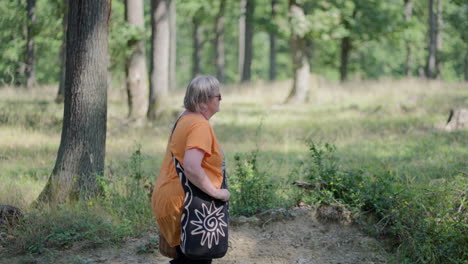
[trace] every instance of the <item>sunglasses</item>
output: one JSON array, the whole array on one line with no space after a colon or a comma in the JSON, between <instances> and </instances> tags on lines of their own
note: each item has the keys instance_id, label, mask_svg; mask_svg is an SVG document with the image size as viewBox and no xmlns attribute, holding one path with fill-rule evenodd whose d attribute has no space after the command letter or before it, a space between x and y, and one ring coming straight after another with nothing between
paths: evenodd
<instances>
[{"instance_id":1,"label":"sunglasses","mask_svg":"<svg viewBox=\"0 0 468 264\"><path fill-rule=\"evenodd\" d=\"M215 95L210 97L215 97L219 99L217 100L222 100L222 95L220 93L219 95Z\"/></svg>"}]
</instances>

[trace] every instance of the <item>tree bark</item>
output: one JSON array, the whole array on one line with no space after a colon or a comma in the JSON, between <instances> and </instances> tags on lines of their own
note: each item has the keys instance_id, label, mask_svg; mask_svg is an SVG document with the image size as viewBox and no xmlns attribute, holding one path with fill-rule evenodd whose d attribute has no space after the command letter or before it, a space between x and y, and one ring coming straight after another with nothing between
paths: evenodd
<instances>
[{"instance_id":1,"label":"tree bark","mask_svg":"<svg viewBox=\"0 0 468 264\"><path fill-rule=\"evenodd\" d=\"M44 189L39 197L38 201L54 204L81 199L91 198L101 193L101 189L97 183L97 177L104 174L104 167L106 139L108 45L108 27L111 1L82 0L70 2L70 9L68 17L66 79L65 90L64 117L61 140L54 169Z\"/></svg>"},{"instance_id":2,"label":"tree bark","mask_svg":"<svg viewBox=\"0 0 468 264\"><path fill-rule=\"evenodd\" d=\"M296 34L294 30L292 30L291 41L291 48L293 71L293 86L289 95L285 103L303 103L308 101L309 87L310 67L307 55L306 48L306 42L305 38ZM294 0L289 0L289 7L290 17L304 17L305 15L302 7ZM290 23L292 27L297 26Z\"/></svg>"},{"instance_id":3,"label":"tree bark","mask_svg":"<svg viewBox=\"0 0 468 264\"><path fill-rule=\"evenodd\" d=\"M36 65L35 50L34 35L34 31L36 19L35 8L36 10L36 0L27 0L27 16L28 20L27 27L26 55L25 59L25 67L26 87L29 89L33 87L36 83L35 71Z\"/></svg>"},{"instance_id":4,"label":"tree bark","mask_svg":"<svg viewBox=\"0 0 468 264\"><path fill-rule=\"evenodd\" d=\"M169 9L169 25L170 29L169 30L170 34L169 55L169 90L174 91L176 87L176 69L177 37L177 17L176 4L176 0L170 0Z\"/></svg>"},{"instance_id":5,"label":"tree bark","mask_svg":"<svg viewBox=\"0 0 468 264\"><path fill-rule=\"evenodd\" d=\"M66 42L67 42L66 38L68 25L68 16L69 4L69 0L64 0L62 24L63 32L63 37L62 44L60 50L61 63L60 76L59 86L57 94L55 101L57 103L63 103L64 101L65 88L66 66Z\"/></svg>"},{"instance_id":6,"label":"tree bark","mask_svg":"<svg viewBox=\"0 0 468 264\"><path fill-rule=\"evenodd\" d=\"M136 42L132 41L128 43L129 49L133 50L131 55L127 58L126 65L126 76L127 74L126 86L128 98L128 105L129 109L128 116L131 120L142 122L146 116L148 105L148 82L146 61L145 48L145 42L144 38ZM126 10L125 14L127 23L133 27L139 28L144 32L144 9L143 0L126 0Z\"/></svg>"},{"instance_id":7,"label":"tree bark","mask_svg":"<svg viewBox=\"0 0 468 264\"><path fill-rule=\"evenodd\" d=\"M435 16L433 8L434 4L434 0L429 0L429 33L428 54L426 68L426 74L427 78L432 79L436 78L436 48L437 32L436 25Z\"/></svg>"},{"instance_id":8,"label":"tree bark","mask_svg":"<svg viewBox=\"0 0 468 264\"><path fill-rule=\"evenodd\" d=\"M245 28L246 24L245 18L246 6L247 0L241 0L240 3L240 10L239 25L238 46L238 71L240 79L241 80L242 80L242 76L244 63L245 51Z\"/></svg>"},{"instance_id":9,"label":"tree bark","mask_svg":"<svg viewBox=\"0 0 468 264\"><path fill-rule=\"evenodd\" d=\"M350 52L352 48L351 39L348 35L347 37L342 38L341 43L341 53L340 72L340 80L343 82L347 80L348 67L349 57Z\"/></svg>"},{"instance_id":10,"label":"tree bark","mask_svg":"<svg viewBox=\"0 0 468 264\"><path fill-rule=\"evenodd\" d=\"M436 69L437 67L436 74L436 78L441 80L442 76L442 72L443 62L442 58L443 38L443 0L437 0L437 21L436 42Z\"/></svg>"},{"instance_id":11,"label":"tree bark","mask_svg":"<svg viewBox=\"0 0 468 264\"><path fill-rule=\"evenodd\" d=\"M253 44L254 24L254 20L255 0L247 0L246 5L245 41L244 48L245 46L244 55L242 77L242 82L250 81L251 77L251 67L253 55Z\"/></svg>"},{"instance_id":12,"label":"tree bark","mask_svg":"<svg viewBox=\"0 0 468 264\"><path fill-rule=\"evenodd\" d=\"M272 81L276 80L276 32L271 32L269 33L270 47L270 59L269 76L269 80ZM272 0L271 3L271 20L273 23L276 17L276 10L278 7L278 0Z\"/></svg>"},{"instance_id":13,"label":"tree bark","mask_svg":"<svg viewBox=\"0 0 468 264\"><path fill-rule=\"evenodd\" d=\"M169 19L168 0L152 0L151 15L152 13L152 31L151 54L151 66L150 89L150 98L148 112L148 118L153 119L158 118L158 113L168 93L169 79Z\"/></svg>"},{"instance_id":14,"label":"tree bark","mask_svg":"<svg viewBox=\"0 0 468 264\"><path fill-rule=\"evenodd\" d=\"M193 42L192 59L192 78L200 74L201 72L200 62L201 60L201 51L202 47L201 34L201 29L200 20L198 14L195 14L193 18L192 19L193 28L192 37Z\"/></svg>"},{"instance_id":15,"label":"tree bark","mask_svg":"<svg viewBox=\"0 0 468 264\"><path fill-rule=\"evenodd\" d=\"M465 63L464 79L467 83L468 81L468 52L466 52L465 57L465 61L464 65Z\"/></svg>"},{"instance_id":16,"label":"tree bark","mask_svg":"<svg viewBox=\"0 0 468 264\"><path fill-rule=\"evenodd\" d=\"M220 4L218 13L216 19L216 34L215 38L216 54L216 74L217 78L221 83L225 83L225 58L224 35L224 17L226 2L226 0L220 0Z\"/></svg>"},{"instance_id":17,"label":"tree bark","mask_svg":"<svg viewBox=\"0 0 468 264\"><path fill-rule=\"evenodd\" d=\"M407 77L412 77L413 71L413 57L411 45L409 40L407 40L406 43L406 67L405 71ZM411 0L404 0L405 12L404 10L405 22L410 23L412 15L413 3Z\"/></svg>"}]
</instances>

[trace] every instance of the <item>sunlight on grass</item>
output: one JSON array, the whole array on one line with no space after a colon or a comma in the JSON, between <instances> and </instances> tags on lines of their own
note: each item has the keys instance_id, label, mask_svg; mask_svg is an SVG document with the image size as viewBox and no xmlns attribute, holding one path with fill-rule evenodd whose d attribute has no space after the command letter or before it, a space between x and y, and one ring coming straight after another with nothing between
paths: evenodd
<instances>
[{"instance_id":1,"label":"sunlight on grass","mask_svg":"<svg viewBox=\"0 0 468 264\"><path fill-rule=\"evenodd\" d=\"M320 81L320 88L312 92L310 103L298 105L283 105L291 84L287 81L273 83L263 82L223 87L221 91L223 95L221 110L211 121L228 159L228 171L232 172L233 157L236 152L246 153L259 149L259 158L265 163L264 168L272 178L286 178L298 160L307 153L306 141L327 142L338 145L338 154L345 163L352 167L369 167L390 169L402 177L409 177L422 181L443 177L450 177L467 169L468 151L468 136L466 131L447 133L436 128L445 122L450 108L466 106L468 102L468 88L466 84L413 80L353 82L345 85ZM60 140L63 106L53 103L56 87L49 86L29 91L10 88L0 89L0 119L3 123L0 132L0 180L14 185L26 202L33 201L53 169ZM143 164L147 173L153 177L157 175L164 153L169 133L177 113L181 112L184 91L177 91L164 105L174 113L157 122L140 127L129 126L125 121L127 108L124 90L110 89L109 94L108 129L106 151L106 167L114 173L123 173L122 163L126 162L139 145L146 158ZM0 204L9 200L5 197L0 197Z\"/></svg>"}]
</instances>

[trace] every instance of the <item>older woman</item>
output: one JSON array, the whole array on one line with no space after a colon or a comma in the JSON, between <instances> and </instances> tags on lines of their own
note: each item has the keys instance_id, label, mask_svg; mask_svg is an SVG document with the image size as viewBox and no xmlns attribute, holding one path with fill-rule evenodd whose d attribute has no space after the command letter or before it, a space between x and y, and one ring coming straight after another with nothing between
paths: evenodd
<instances>
[{"instance_id":1,"label":"older woman","mask_svg":"<svg viewBox=\"0 0 468 264\"><path fill-rule=\"evenodd\" d=\"M173 162L172 155L181 162L188 180L202 191L212 197L224 201L228 201L230 197L229 191L221 188L223 180L223 165L224 157L220 145L208 120L219 111L221 98L220 85L217 79L211 76L198 76L191 81L187 88L184 100L185 110L180 117L175 128L172 133L168 143L165 155L154 189L152 199L152 206L160 229L160 233L171 247L176 247L177 257L169 263L175 264L180 263L211 263L211 259L203 260L192 260L183 254L179 247L180 241L182 208L184 201L184 192Z\"/></svg>"}]
</instances>

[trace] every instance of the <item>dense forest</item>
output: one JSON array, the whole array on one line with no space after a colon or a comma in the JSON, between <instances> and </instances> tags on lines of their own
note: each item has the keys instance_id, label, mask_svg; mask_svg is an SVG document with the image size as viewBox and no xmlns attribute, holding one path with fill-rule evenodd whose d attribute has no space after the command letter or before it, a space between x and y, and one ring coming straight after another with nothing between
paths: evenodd
<instances>
[{"instance_id":1,"label":"dense forest","mask_svg":"<svg viewBox=\"0 0 468 264\"><path fill-rule=\"evenodd\" d=\"M281 1L277 0L266 1L244 0L240 1L220 0L198 1L133 1L113 0L109 31L110 72L113 86L122 87L126 79L126 64L135 49L140 49L146 60L143 70L150 71L152 41L157 37L159 51L153 56L157 62L156 67L166 67L167 84L171 89L180 88L194 75L201 73L216 75L222 82L229 83L259 80L289 79L294 76L293 70L299 70L297 64L307 64L309 71L330 80L352 80L415 77L439 78L445 80L468 80L468 3L464 0L397 0L386 1L364 0L322 0L318 1L300 0ZM18 1L4 1L0 6L0 83L29 86L36 84L59 84L64 60L67 1L51 0L22 0ZM152 25L152 8L156 9L160 5L158 13L163 19Z\"/></svg>"}]
</instances>

